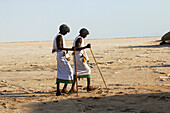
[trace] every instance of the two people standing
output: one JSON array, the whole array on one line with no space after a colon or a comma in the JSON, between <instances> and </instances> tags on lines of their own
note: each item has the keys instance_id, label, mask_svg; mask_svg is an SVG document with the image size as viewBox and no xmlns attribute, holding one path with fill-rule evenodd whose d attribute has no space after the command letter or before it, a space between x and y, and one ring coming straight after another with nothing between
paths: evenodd
<instances>
[{"instance_id":1,"label":"two people standing","mask_svg":"<svg viewBox=\"0 0 170 113\"><path fill-rule=\"evenodd\" d=\"M84 40L87 36L89 34L88 30L84 28L80 30L79 34L74 41L73 46L72 48L66 48L64 37L64 35L65 35L70 32L70 30L68 26L64 24L62 24L59 28L59 32L56 36L53 42L53 46L52 53L58 52L57 53L57 77L56 81L57 87L57 91L56 96L62 95L61 94L62 91L62 93L66 93L70 94L73 92L75 92L74 85L75 87L75 66L74 67L74 75L71 66L67 60L66 55L68 52L69 51L74 51L74 49L76 50L75 55L76 53L76 61L77 63L74 62L74 65L78 65L77 66L77 72L78 78L87 78L87 91L90 91L90 77L91 71L87 63L87 61L89 61L87 54L85 50L87 48L91 48L91 45L89 44L88 43L85 47L84 44ZM70 91L68 92L66 91L67 85L68 84L72 84L72 87ZM62 90L60 93L60 83L64 83L64 86Z\"/></svg>"}]
</instances>

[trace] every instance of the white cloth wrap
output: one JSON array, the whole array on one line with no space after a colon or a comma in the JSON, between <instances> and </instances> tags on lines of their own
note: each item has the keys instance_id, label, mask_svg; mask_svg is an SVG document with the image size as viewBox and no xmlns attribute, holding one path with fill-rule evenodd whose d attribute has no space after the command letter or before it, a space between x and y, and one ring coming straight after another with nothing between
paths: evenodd
<instances>
[{"instance_id":1,"label":"white cloth wrap","mask_svg":"<svg viewBox=\"0 0 170 113\"><path fill-rule=\"evenodd\" d=\"M91 73L90 67L88 66L87 62L83 62L82 54L83 55L86 57L86 60L90 60L89 59L87 55L85 50L80 50L82 51L77 51L75 52L76 56L76 60L77 70L77 75L90 75ZM75 46L75 44L78 38L81 38L82 40L81 46L79 47L84 47L84 38L80 37L82 36L77 36L74 41L73 46L74 48ZM74 67L74 75L75 73L75 62L74 57L73 55Z\"/></svg>"},{"instance_id":2,"label":"white cloth wrap","mask_svg":"<svg viewBox=\"0 0 170 113\"><path fill-rule=\"evenodd\" d=\"M80 47L84 47L84 38L80 36L77 36L74 41L73 43L73 47L75 47L75 44L78 38L81 38L82 39L82 43L81 43ZM78 51L76 51L76 54L83 54L86 58L88 61L89 59L87 55L85 48L84 50Z\"/></svg>"},{"instance_id":3,"label":"white cloth wrap","mask_svg":"<svg viewBox=\"0 0 170 113\"><path fill-rule=\"evenodd\" d=\"M56 41L58 36L61 35L63 39L62 42L63 40L63 46L64 48L66 46L65 41L65 40L62 34L58 33L54 39L53 44L53 50L58 50Z\"/></svg>"},{"instance_id":4,"label":"white cloth wrap","mask_svg":"<svg viewBox=\"0 0 170 113\"><path fill-rule=\"evenodd\" d=\"M91 70L87 63L88 62L83 62L82 59L83 61L82 54L76 54L76 61L77 71L77 75L90 75L91 74ZM72 61L74 61L74 76L75 74L75 60ZM74 55L73 58L74 59Z\"/></svg>"},{"instance_id":5,"label":"white cloth wrap","mask_svg":"<svg viewBox=\"0 0 170 113\"><path fill-rule=\"evenodd\" d=\"M67 80L73 80L73 72L71 66L64 55L64 53L59 50L58 50L56 41L59 34L60 36L61 34L63 41L62 39L63 43L63 48L66 46L65 41L65 40L62 34L58 33L54 39L53 46L53 50L54 48L57 52L57 59L56 57L57 61L57 77L58 79Z\"/></svg>"},{"instance_id":6,"label":"white cloth wrap","mask_svg":"<svg viewBox=\"0 0 170 113\"><path fill-rule=\"evenodd\" d=\"M67 80L73 80L73 72L71 66L65 57L63 52L57 52L57 77L58 79Z\"/></svg>"}]
</instances>

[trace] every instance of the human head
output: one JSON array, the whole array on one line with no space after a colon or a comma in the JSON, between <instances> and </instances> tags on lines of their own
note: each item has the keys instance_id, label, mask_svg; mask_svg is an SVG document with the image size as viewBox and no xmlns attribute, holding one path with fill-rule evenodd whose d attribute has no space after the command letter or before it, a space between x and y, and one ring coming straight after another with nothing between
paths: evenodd
<instances>
[{"instance_id":1,"label":"human head","mask_svg":"<svg viewBox=\"0 0 170 113\"><path fill-rule=\"evenodd\" d=\"M89 31L85 28L82 28L79 32L81 37L82 36L84 39L88 34L89 36Z\"/></svg>"},{"instance_id":2,"label":"human head","mask_svg":"<svg viewBox=\"0 0 170 113\"><path fill-rule=\"evenodd\" d=\"M70 28L65 24L62 24L59 28L61 34L65 35L70 32Z\"/></svg>"}]
</instances>

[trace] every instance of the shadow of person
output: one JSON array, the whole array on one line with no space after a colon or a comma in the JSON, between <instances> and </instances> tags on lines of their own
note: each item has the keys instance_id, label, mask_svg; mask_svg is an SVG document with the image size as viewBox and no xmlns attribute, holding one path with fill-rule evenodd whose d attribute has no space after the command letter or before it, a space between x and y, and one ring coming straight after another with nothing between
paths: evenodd
<instances>
[{"instance_id":1,"label":"shadow of person","mask_svg":"<svg viewBox=\"0 0 170 113\"><path fill-rule=\"evenodd\" d=\"M62 100L57 98L52 100L53 101L34 103L36 104L30 104L26 106L29 108L30 108L30 113L80 113L84 112L89 113L127 113L131 112L136 113L165 113L169 112L170 98L170 93L168 92L166 93L158 93L138 94L120 94L122 93L113 96L109 96L101 97L102 96L96 97L78 97L63 99Z\"/></svg>"}]
</instances>

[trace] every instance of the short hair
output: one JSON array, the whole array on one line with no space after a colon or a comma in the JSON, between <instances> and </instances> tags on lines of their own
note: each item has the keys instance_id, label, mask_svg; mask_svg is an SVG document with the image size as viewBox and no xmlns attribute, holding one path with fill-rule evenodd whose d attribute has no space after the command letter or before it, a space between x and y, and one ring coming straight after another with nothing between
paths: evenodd
<instances>
[{"instance_id":1,"label":"short hair","mask_svg":"<svg viewBox=\"0 0 170 113\"><path fill-rule=\"evenodd\" d=\"M81 37L82 36L90 34L89 33L89 31L85 28L83 28L79 31Z\"/></svg>"},{"instance_id":2,"label":"short hair","mask_svg":"<svg viewBox=\"0 0 170 113\"><path fill-rule=\"evenodd\" d=\"M60 31L63 32L70 32L70 28L65 24L62 24L59 28Z\"/></svg>"}]
</instances>

